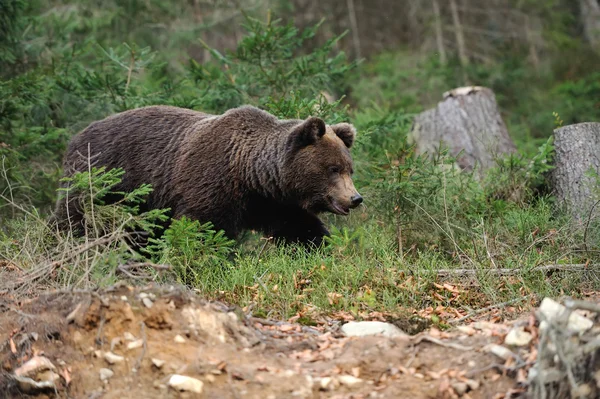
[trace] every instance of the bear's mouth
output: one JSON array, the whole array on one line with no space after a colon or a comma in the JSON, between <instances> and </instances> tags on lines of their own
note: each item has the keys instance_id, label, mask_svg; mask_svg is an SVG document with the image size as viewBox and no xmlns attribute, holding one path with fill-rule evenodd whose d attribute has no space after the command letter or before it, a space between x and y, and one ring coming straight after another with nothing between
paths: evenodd
<instances>
[{"instance_id":1,"label":"bear's mouth","mask_svg":"<svg viewBox=\"0 0 600 399\"><path fill-rule=\"evenodd\" d=\"M332 198L330 200L331 210L336 214L340 215L344 215L344 216L349 214L349 208L345 207L339 203L339 202Z\"/></svg>"}]
</instances>

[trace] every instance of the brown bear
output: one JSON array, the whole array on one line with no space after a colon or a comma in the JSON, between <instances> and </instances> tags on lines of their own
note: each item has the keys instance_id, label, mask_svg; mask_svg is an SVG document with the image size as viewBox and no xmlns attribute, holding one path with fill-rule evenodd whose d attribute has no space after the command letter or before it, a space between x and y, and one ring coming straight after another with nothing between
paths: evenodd
<instances>
[{"instance_id":1,"label":"brown bear","mask_svg":"<svg viewBox=\"0 0 600 399\"><path fill-rule=\"evenodd\" d=\"M184 216L204 222L212 222L216 229L223 229L227 237L234 238L243 230L252 229L284 241L319 244L329 233L317 215L326 211L345 216L363 201L352 182L353 164L349 150L353 143L356 131L351 124L343 123L327 126L321 118L311 117L305 120L281 120L263 110L250 106L237 107L217 116L172 106L149 106L118 113L91 124L71 139L63 163L65 177L88 170L88 163L95 167L123 168L125 172L121 184L114 189L127 192L147 182L154 188L145 205L147 209L170 208L170 216L176 218ZM81 229L84 220L74 201L59 199L54 217L60 226Z\"/></svg>"}]
</instances>

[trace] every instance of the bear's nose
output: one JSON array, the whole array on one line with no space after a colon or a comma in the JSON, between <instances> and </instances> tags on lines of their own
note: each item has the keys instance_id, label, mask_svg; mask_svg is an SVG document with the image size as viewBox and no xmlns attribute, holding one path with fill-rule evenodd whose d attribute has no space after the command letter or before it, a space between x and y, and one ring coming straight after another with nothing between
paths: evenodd
<instances>
[{"instance_id":1,"label":"bear's nose","mask_svg":"<svg viewBox=\"0 0 600 399\"><path fill-rule=\"evenodd\" d=\"M351 201L352 207L356 207L360 205L363 201L363 197L359 194L357 193L351 197Z\"/></svg>"}]
</instances>

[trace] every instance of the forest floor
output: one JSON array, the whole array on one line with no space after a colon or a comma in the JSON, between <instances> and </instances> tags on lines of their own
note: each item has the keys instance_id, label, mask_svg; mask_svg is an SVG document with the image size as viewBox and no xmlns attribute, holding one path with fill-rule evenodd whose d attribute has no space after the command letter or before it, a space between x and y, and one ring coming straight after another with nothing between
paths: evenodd
<instances>
[{"instance_id":1,"label":"forest floor","mask_svg":"<svg viewBox=\"0 0 600 399\"><path fill-rule=\"evenodd\" d=\"M340 323L330 319L314 326L305 326L292 322L261 319L246 315L243 310L215 302L208 302L194 294L179 289L153 286L136 287L119 284L106 290L44 293L33 299L16 301L0 295L0 397L69 398L262 398L509 398L523 391L528 372L537 354L538 332L533 312L522 313L512 321L488 321L483 313L478 319L443 332L433 327L413 335L347 337L340 329ZM497 351L514 325L529 332L530 342L514 350L515 359ZM188 380L173 374L193 378ZM41 389L47 383L50 389Z\"/></svg>"}]
</instances>

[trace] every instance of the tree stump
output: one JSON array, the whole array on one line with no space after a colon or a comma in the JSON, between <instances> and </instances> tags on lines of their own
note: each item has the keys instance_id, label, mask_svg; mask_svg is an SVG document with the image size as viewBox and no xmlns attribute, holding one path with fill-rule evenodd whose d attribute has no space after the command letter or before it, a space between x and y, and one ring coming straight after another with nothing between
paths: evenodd
<instances>
[{"instance_id":1,"label":"tree stump","mask_svg":"<svg viewBox=\"0 0 600 399\"><path fill-rule=\"evenodd\" d=\"M577 219L587 218L598 196L599 187L598 182L593 176L588 176L590 171L600 174L600 123L580 123L562 127L554 130L554 144L555 150L554 169L550 176L550 181L559 204L565 207Z\"/></svg>"},{"instance_id":2,"label":"tree stump","mask_svg":"<svg viewBox=\"0 0 600 399\"><path fill-rule=\"evenodd\" d=\"M516 152L516 148L501 117L493 92L488 88L477 86L470 86L455 89L443 94L444 99L433 109L422 112L415 118L410 139L416 144L416 153L421 154L427 153L433 155L439 148L440 143L447 147L452 155L457 157L458 164L463 170L472 171L477 165L480 176L488 169L494 166L496 157Z\"/></svg>"}]
</instances>

